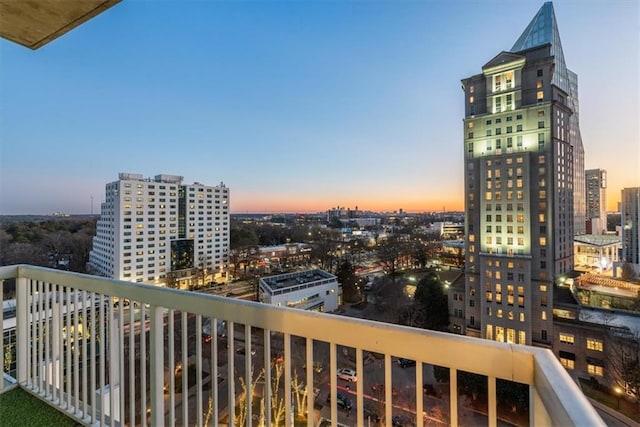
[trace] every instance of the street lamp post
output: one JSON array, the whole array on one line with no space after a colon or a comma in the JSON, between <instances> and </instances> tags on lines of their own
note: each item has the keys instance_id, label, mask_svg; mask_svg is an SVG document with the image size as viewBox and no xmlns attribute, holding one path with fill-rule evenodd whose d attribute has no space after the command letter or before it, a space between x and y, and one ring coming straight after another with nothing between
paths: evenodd
<instances>
[{"instance_id":1,"label":"street lamp post","mask_svg":"<svg viewBox=\"0 0 640 427\"><path fill-rule=\"evenodd\" d=\"M616 393L617 401L617 408L619 411L620 407L620 397L622 393L622 389L620 387L616 386L614 389L615 395Z\"/></svg>"}]
</instances>

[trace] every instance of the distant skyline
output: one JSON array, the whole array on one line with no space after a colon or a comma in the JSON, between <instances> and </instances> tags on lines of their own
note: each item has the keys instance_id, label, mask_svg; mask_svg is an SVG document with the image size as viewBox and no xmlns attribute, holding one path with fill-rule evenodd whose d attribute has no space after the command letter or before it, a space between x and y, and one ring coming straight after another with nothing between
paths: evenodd
<instances>
[{"instance_id":1,"label":"distant skyline","mask_svg":"<svg viewBox=\"0 0 640 427\"><path fill-rule=\"evenodd\" d=\"M117 180L119 172L181 175L187 184L196 181L215 186L222 182L231 189L231 212L317 212L340 206L376 211L435 211L463 209L463 96L460 79L481 72L481 66L503 50L508 51L543 3L539 1L399 1L212 2L194 1L125 1L35 52L0 39L0 214L91 213L99 213L106 183ZM640 186L640 7L637 1L558 0L553 2L567 65L579 78L580 122L587 169L601 168L608 171L607 210L616 210L622 188Z\"/></svg>"}]
</instances>

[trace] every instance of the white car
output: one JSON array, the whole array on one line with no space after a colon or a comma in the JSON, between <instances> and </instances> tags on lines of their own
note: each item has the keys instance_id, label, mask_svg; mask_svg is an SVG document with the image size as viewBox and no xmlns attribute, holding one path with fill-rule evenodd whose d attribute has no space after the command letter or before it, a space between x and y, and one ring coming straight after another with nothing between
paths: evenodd
<instances>
[{"instance_id":1,"label":"white car","mask_svg":"<svg viewBox=\"0 0 640 427\"><path fill-rule=\"evenodd\" d=\"M342 368L337 370L337 377L340 379L345 380L349 382L356 382L357 380L356 372L354 370Z\"/></svg>"}]
</instances>

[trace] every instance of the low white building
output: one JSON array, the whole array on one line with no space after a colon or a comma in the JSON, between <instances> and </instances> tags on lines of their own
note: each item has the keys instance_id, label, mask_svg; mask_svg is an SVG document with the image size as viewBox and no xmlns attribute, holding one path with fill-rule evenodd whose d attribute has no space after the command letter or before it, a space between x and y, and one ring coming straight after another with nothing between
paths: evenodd
<instances>
[{"instance_id":1,"label":"low white building","mask_svg":"<svg viewBox=\"0 0 640 427\"><path fill-rule=\"evenodd\" d=\"M338 282L336 276L319 269L289 273L272 276L264 277L259 280L261 302L278 306L297 308L313 311L328 312L336 311L341 302L341 286Z\"/></svg>"}]
</instances>

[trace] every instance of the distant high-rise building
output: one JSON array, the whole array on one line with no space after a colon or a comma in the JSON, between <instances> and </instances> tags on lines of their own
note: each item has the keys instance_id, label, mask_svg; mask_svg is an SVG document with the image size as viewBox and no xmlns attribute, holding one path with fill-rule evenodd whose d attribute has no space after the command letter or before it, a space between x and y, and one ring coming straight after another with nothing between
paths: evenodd
<instances>
[{"instance_id":1,"label":"distant high-rise building","mask_svg":"<svg viewBox=\"0 0 640 427\"><path fill-rule=\"evenodd\" d=\"M621 214L622 246L622 254L621 261L631 263L636 271L640 271L640 187L624 188L621 193Z\"/></svg>"},{"instance_id":2,"label":"distant high-rise building","mask_svg":"<svg viewBox=\"0 0 640 427\"><path fill-rule=\"evenodd\" d=\"M579 124L578 75L567 68L567 73L569 80L569 93L567 101L572 112L569 118L569 141L573 151L573 189L574 195L573 199L574 211L574 235L581 235L586 233L586 214L585 181L584 150ZM606 212L605 214L605 229L606 227Z\"/></svg>"},{"instance_id":3,"label":"distant high-rise building","mask_svg":"<svg viewBox=\"0 0 640 427\"><path fill-rule=\"evenodd\" d=\"M585 170L586 200L586 209L587 231L593 235L602 234L607 231L606 193L607 182L606 171L601 169Z\"/></svg>"},{"instance_id":4,"label":"distant high-rise building","mask_svg":"<svg viewBox=\"0 0 640 427\"><path fill-rule=\"evenodd\" d=\"M482 67L482 73L462 80L465 97L464 140L466 255L464 334L510 343L551 345L553 338L553 284L574 268L573 238L577 229L584 229L584 209L578 213L575 208L577 194L584 196L584 171L575 170L583 167L583 149L577 119L577 76L566 68L557 23L551 2L547 2L541 8L509 52L500 53ZM582 186L578 193L575 189L581 179Z\"/></svg>"},{"instance_id":5,"label":"distant high-rise building","mask_svg":"<svg viewBox=\"0 0 640 427\"><path fill-rule=\"evenodd\" d=\"M123 280L159 284L165 284L170 281L173 286L189 285L196 281L225 279L228 265L229 239L229 189L222 184L218 186L208 186L198 183L182 185L183 177L170 175L158 175L153 179L144 179L141 174L120 173L118 180L106 185L105 200L101 206L101 216L97 223L97 231L90 256L90 265L98 275Z\"/></svg>"}]
</instances>

